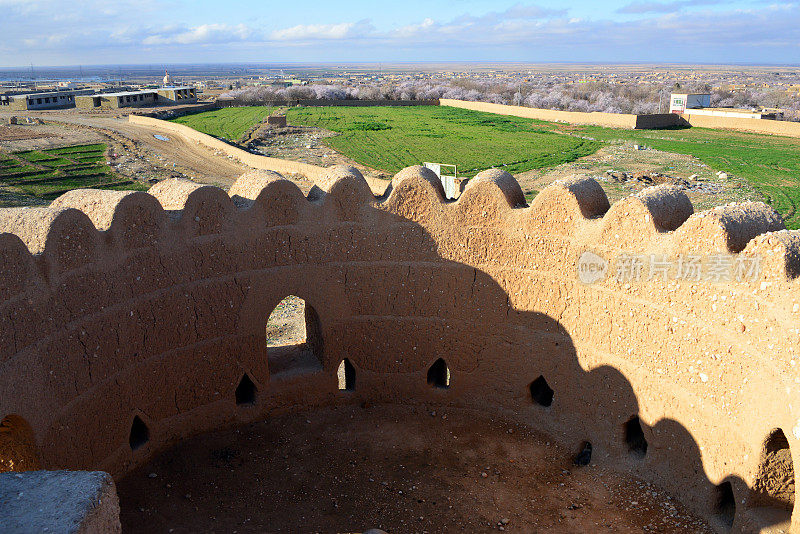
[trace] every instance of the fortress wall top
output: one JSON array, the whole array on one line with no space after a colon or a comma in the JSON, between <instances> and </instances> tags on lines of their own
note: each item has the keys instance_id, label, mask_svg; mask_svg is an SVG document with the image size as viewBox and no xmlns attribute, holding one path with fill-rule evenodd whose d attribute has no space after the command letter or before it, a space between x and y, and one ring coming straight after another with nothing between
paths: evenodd
<instances>
[{"instance_id":1,"label":"fortress wall top","mask_svg":"<svg viewBox=\"0 0 800 534\"><path fill-rule=\"evenodd\" d=\"M345 402L440 403L491 411L540 428L570 447L587 440L594 444L594 460L625 469L665 487L702 516L713 516L718 484L730 480L737 502L736 528L758 525L760 506L756 506L765 440L778 428L788 441L794 466L800 461L800 379L796 368L800 338L800 232L785 230L775 213L761 204L734 205L696 214L684 194L668 187L655 188L611 206L598 184L588 179L559 182L542 191L528 208L516 181L503 171L487 171L474 180L457 202L445 202L440 183L421 167L399 172L387 197L376 199L356 169L334 166L320 181L323 187L307 200L294 184L264 170L245 174L228 193L175 179L161 183L147 193L75 191L58 198L50 208L0 210L0 297L0 417L6 417L12 441L0 442L0 453L35 455L45 468L102 469L120 476L171 443L195 433L265 417L270 411ZM319 367L286 372L271 362L263 329L274 306L290 293L303 298L319 317ZM759 266L717 279L648 271L649 261L673 258L693 266L698 256L705 266ZM623 429L637 415L649 447L644 459L632 459ZM440 357L450 369L451 385L444 393L426 384L426 370ZM347 357L358 372L358 389L345 395L337 389L336 368ZM237 405L234 393L245 373L258 391L253 404ZM551 406L536 405L532 385L540 375L552 391ZM638 280L631 258L643 262Z\"/></svg>"}]
</instances>

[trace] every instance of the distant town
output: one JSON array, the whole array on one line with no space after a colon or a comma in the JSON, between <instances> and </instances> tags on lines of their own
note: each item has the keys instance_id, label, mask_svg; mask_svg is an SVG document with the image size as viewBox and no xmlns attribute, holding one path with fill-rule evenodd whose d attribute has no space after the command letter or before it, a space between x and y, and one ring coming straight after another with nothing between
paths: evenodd
<instances>
[{"instance_id":1,"label":"distant town","mask_svg":"<svg viewBox=\"0 0 800 534\"><path fill-rule=\"evenodd\" d=\"M800 70L796 67L654 65L516 64L477 64L242 65L173 65L159 66L30 68L0 70L0 105L9 110L85 109L187 105L198 102L231 101L250 104L307 99L342 100L421 100L451 98L567 111L625 113L667 113L675 110L670 94L707 94L704 107L728 110L743 116L782 120L800 120Z\"/></svg>"}]
</instances>

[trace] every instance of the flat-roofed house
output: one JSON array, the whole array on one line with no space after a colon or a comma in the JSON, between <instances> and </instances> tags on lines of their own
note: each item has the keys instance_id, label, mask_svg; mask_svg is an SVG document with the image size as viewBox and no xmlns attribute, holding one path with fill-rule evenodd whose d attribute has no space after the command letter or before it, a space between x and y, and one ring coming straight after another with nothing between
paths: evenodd
<instances>
[{"instance_id":1,"label":"flat-roofed house","mask_svg":"<svg viewBox=\"0 0 800 534\"><path fill-rule=\"evenodd\" d=\"M138 107L155 105L160 100L158 94L153 90L145 90L141 91L130 91L111 93L101 93L90 95L83 95L76 97L76 106L81 109L113 109L129 107Z\"/></svg>"},{"instance_id":2,"label":"flat-roofed house","mask_svg":"<svg viewBox=\"0 0 800 534\"><path fill-rule=\"evenodd\" d=\"M688 109L694 109L711 107L711 97L710 93L686 93L680 94L672 93L670 100L670 113L675 113L679 114L683 113Z\"/></svg>"},{"instance_id":3,"label":"flat-roofed house","mask_svg":"<svg viewBox=\"0 0 800 534\"><path fill-rule=\"evenodd\" d=\"M71 92L48 92L44 93L34 93L15 95L11 95L5 100L10 110L25 111L71 108L75 106L75 95Z\"/></svg>"},{"instance_id":4,"label":"flat-roofed house","mask_svg":"<svg viewBox=\"0 0 800 534\"><path fill-rule=\"evenodd\" d=\"M189 104L197 102L196 88L187 86L178 86L176 87L162 87L157 90L160 103L169 104Z\"/></svg>"}]
</instances>

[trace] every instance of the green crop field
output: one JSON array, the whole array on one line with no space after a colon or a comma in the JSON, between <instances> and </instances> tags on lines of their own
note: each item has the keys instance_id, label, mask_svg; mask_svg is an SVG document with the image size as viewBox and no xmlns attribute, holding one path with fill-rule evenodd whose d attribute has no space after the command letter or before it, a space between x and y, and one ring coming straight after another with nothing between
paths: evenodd
<instances>
[{"instance_id":1,"label":"green crop field","mask_svg":"<svg viewBox=\"0 0 800 534\"><path fill-rule=\"evenodd\" d=\"M652 130L634 130L568 125L445 107L421 106L417 107L324 107L292 108L286 113L291 124L323 128L340 134L323 140L332 148L367 167L394 173L407 166L429 161L457 165L460 176L472 176L481 170L492 167L502 168L514 174L533 169L553 167L593 153L604 145L622 142L633 142L666 152L694 156L712 168L748 181L784 216L788 228L800 228L800 139L699 128ZM175 120L212 135L238 139L246 131L269 114L270 107L230 108L183 117Z\"/></svg>"},{"instance_id":2,"label":"green crop field","mask_svg":"<svg viewBox=\"0 0 800 534\"><path fill-rule=\"evenodd\" d=\"M368 108L295 108L287 114L291 123L325 128L342 134L326 140L331 147L364 165L392 172L406 166L426 161L458 164L460 173L470 176L483 169L494 166L516 173L531 169L555 166L593 152L602 145L621 141L634 142L663 151L694 156L713 168L748 180L783 217L788 228L800 228L800 139L699 128L655 130L631 130L597 127L579 127L450 108L434 107L402 108L398 107Z\"/></svg>"},{"instance_id":3,"label":"green crop field","mask_svg":"<svg viewBox=\"0 0 800 534\"><path fill-rule=\"evenodd\" d=\"M561 164L593 153L602 145L597 142L558 134L542 128L545 123L524 119L443 107L421 106L417 107L324 107L292 108L287 115L290 124L320 127L341 134L324 140L329 146L363 165L393 173L411 165L417 165L426 161L457 165L459 175L470 177L487 168L498 167L514 173Z\"/></svg>"},{"instance_id":4,"label":"green crop field","mask_svg":"<svg viewBox=\"0 0 800 534\"><path fill-rule=\"evenodd\" d=\"M233 141L238 141L250 128L266 119L275 108L266 106L224 108L216 110L187 115L173 119L172 122L183 124L206 134Z\"/></svg>"},{"instance_id":5,"label":"green crop field","mask_svg":"<svg viewBox=\"0 0 800 534\"><path fill-rule=\"evenodd\" d=\"M0 155L0 204L8 206L43 202L52 199L68 190L80 188L98 188L128 190L142 190L148 188L144 185L116 175L106 163L104 155L106 147L103 143L92 145L81 145L55 149L26 151Z\"/></svg>"}]
</instances>

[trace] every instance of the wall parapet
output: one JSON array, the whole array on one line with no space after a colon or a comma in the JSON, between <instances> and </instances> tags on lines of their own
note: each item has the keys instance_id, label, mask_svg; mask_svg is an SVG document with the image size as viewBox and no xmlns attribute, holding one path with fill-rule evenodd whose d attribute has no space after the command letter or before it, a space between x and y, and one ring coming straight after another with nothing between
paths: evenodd
<instances>
[{"instance_id":1,"label":"wall parapet","mask_svg":"<svg viewBox=\"0 0 800 534\"><path fill-rule=\"evenodd\" d=\"M763 445L780 428L790 464L800 462L800 381L796 369L800 337L800 232L786 230L768 207L758 203L728 206L696 215L683 194L662 185L610 206L600 186L589 178L561 182L544 189L528 207L514 178L499 170L480 173L457 201L446 201L430 171L416 166L399 172L388 195L376 199L356 168L332 167L319 179L320 190L307 199L294 183L262 170L245 174L228 192L175 179L155 185L150 192L72 191L42 210L0 211L0 414L9 431L0 435L0 454L33 454L46 469L102 469L120 477L162 449L192 434L259 419L274 411L363 402L443 404L491 412L531 425L569 447L590 440L594 461L630 472L671 492L694 512L711 520L720 512L713 505L722 485L730 484L735 500L734 530L750 532L766 520L759 488L769 488ZM313 372L286 375L271 367L264 329L271 311L287 294L303 298L319 316L320 364ZM614 274L614 258L690 255L760 261L760 269L751 277L714 280L663 276L621 279ZM644 459L631 459L622 429L635 415L650 446ZM445 359L452 379L446 395L427 386L426 371L441 358ZM587 284L580 280L581 258L588 252L606 263L606 275ZM342 396L337 387L337 367L346 357L358 377L356 390ZM541 375L555 393L546 409L532 402L531 384ZM247 407L237 405L234 393L245 376L257 394ZM798 531L796 504L776 497L779 514Z\"/></svg>"}]
</instances>

